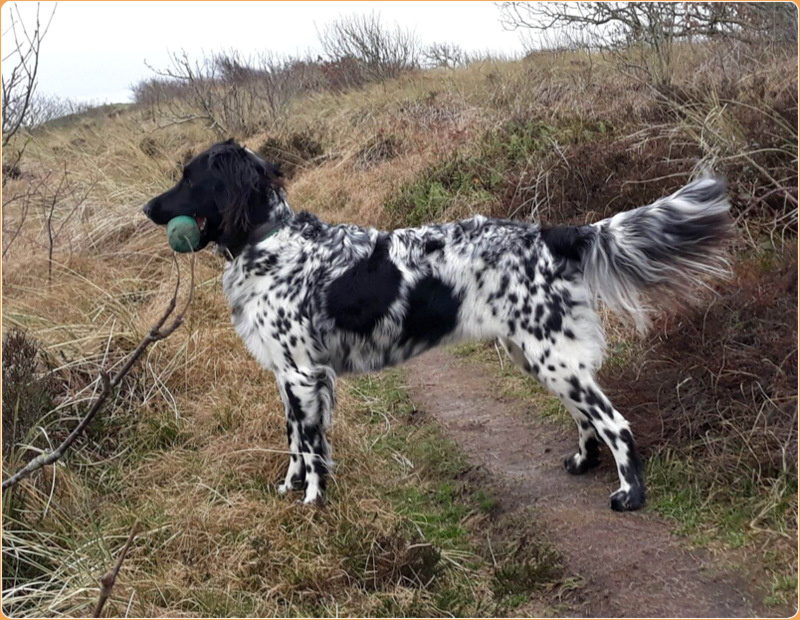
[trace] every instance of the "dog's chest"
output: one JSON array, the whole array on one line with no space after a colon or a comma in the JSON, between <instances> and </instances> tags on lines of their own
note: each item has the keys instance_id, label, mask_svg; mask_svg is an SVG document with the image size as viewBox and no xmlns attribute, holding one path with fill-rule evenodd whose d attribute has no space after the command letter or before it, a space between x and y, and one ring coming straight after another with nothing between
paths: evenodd
<instances>
[{"instance_id":1,"label":"dog's chest","mask_svg":"<svg viewBox=\"0 0 800 620\"><path fill-rule=\"evenodd\" d=\"M223 277L223 289L231 310L231 319L237 333L242 339L251 354L265 369L274 370L274 361L278 353L270 345L270 339L266 337L272 305L271 293L275 291L273 278L262 275L255 277L245 274L236 260L226 267Z\"/></svg>"}]
</instances>

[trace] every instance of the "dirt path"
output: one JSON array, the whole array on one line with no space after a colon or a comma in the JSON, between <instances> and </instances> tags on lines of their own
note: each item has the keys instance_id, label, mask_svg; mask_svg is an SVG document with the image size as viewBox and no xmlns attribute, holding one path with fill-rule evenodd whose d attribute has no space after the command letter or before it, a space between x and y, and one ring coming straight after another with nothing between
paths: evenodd
<instances>
[{"instance_id":1,"label":"dirt path","mask_svg":"<svg viewBox=\"0 0 800 620\"><path fill-rule=\"evenodd\" d=\"M528 413L525 403L493 396L491 373L477 364L456 360L444 349L435 350L406 365L412 398L419 408L437 419L474 463L487 469L497 481L502 508L507 512L534 505L555 545L561 553L568 572L585 579L572 614L595 617L745 617L765 614L751 586L743 577L717 567L706 552L686 549L682 540L671 533L669 525L647 511L617 514L609 509L608 496L617 486L611 456L603 451L601 468L582 476L570 476L562 469L562 458L576 450L577 432Z\"/></svg>"}]
</instances>

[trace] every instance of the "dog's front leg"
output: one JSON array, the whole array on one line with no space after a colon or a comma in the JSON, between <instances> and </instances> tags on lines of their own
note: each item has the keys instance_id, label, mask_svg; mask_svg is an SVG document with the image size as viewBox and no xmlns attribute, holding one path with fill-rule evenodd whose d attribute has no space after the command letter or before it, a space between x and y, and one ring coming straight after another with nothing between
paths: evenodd
<instances>
[{"instance_id":1,"label":"dog's front leg","mask_svg":"<svg viewBox=\"0 0 800 620\"><path fill-rule=\"evenodd\" d=\"M306 476L301 444L301 426L297 418L286 389L287 382L276 375L277 381L284 405L286 420L286 428L289 451L289 461L287 471L283 482L278 485L278 493L282 495L294 490L300 490L305 488Z\"/></svg>"},{"instance_id":2,"label":"dog's front leg","mask_svg":"<svg viewBox=\"0 0 800 620\"><path fill-rule=\"evenodd\" d=\"M320 501L325 490L328 475L331 467L330 448L326 435L334 402L334 378L332 372L325 369L296 370L282 375L277 379L281 385L281 391L285 396L288 423L287 428L291 452L289 469L284 484L279 487L279 492L297 488L296 483L304 479L305 493L303 503L308 504ZM303 461L295 458L299 452Z\"/></svg>"}]
</instances>

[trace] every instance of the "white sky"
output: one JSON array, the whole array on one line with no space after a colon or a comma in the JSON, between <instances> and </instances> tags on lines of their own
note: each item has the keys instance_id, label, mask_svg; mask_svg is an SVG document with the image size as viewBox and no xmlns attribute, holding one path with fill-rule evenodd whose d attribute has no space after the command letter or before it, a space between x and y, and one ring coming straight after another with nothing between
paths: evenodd
<instances>
[{"instance_id":1,"label":"white sky","mask_svg":"<svg viewBox=\"0 0 800 620\"><path fill-rule=\"evenodd\" d=\"M230 1L184 2L66 1L59 2L49 31L42 44L38 92L81 100L120 102L130 100L129 86L152 74L143 61L160 68L167 66L167 52L183 49L192 54L233 48L245 54L268 50L283 53L298 54L318 49L316 29L340 15L377 12L385 25L399 24L414 30L424 43L452 41L471 51L519 52L522 47L517 33L504 31L498 20L500 10L491 2L234 2ZM11 40L8 28L11 2L2 7L2 56L6 57ZM17 3L27 25L35 12L36 2L27 0ZM49 16L55 2L41 2L40 15Z\"/></svg>"}]
</instances>

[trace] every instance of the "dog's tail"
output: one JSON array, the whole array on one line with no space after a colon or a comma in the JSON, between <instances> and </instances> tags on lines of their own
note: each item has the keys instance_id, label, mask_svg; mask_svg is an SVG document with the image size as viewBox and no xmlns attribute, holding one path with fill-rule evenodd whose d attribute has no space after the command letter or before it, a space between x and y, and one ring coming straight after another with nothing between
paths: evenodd
<instances>
[{"instance_id":1,"label":"dog's tail","mask_svg":"<svg viewBox=\"0 0 800 620\"><path fill-rule=\"evenodd\" d=\"M729 266L725 256L725 240L729 238L733 230L724 180L716 178L704 178L693 182L673 194L652 204L621 213L592 225L573 228L572 234L561 228L543 232L543 237L549 247L553 242L553 234L560 230L562 257L567 238L573 238L568 244L572 257L580 260L584 280L593 295L601 298L613 310L630 317L641 331L649 325L647 298L656 298L659 306L669 306L692 298L705 277L726 277L729 273Z\"/></svg>"}]
</instances>

